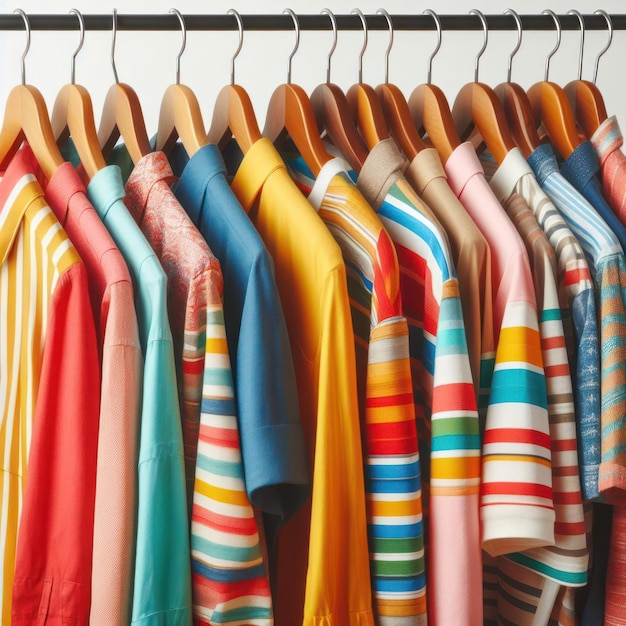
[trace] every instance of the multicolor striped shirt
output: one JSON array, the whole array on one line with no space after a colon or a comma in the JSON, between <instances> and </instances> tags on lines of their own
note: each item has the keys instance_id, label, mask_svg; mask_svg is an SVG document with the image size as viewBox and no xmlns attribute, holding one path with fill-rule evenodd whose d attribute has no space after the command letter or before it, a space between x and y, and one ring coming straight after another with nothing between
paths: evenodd
<instances>
[{"instance_id":1,"label":"multicolor striped shirt","mask_svg":"<svg viewBox=\"0 0 626 626\"><path fill-rule=\"evenodd\" d=\"M431 213L401 175L404 161L392 140L384 140L371 151L356 182L366 198L373 206L395 245L400 267L400 287L404 312L409 324L410 350L414 399L417 417L426 532L426 554L428 566L428 620L434 624L482 624L480 550L478 504L480 476L480 447L478 419L457 279L447 240Z\"/></svg>"},{"instance_id":2,"label":"multicolor striped shirt","mask_svg":"<svg viewBox=\"0 0 626 626\"><path fill-rule=\"evenodd\" d=\"M334 158L323 166L316 179L300 156L287 161L288 172L322 218L342 250L346 268L356 351L357 383L366 452L365 464L368 529L375 609L380 625L395 624L397 618L426 614L426 605L421 495L417 436L412 391L407 320L402 315L398 262L393 244L378 218L349 177L344 159Z\"/></svg>"},{"instance_id":3,"label":"multicolor striped shirt","mask_svg":"<svg viewBox=\"0 0 626 626\"><path fill-rule=\"evenodd\" d=\"M0 176L0 439L3 472L0 490L1 623L24 626L38 622L87 624L89 616L97 438L100 392L100 373L95 327L91 311L86 268L45 199L42 189L19 152Z\"/></svg>"},{"instance_id":4,"label":"multicolor striped shirt","mask_svg":"<svg viewBox=\"0 0 626 626\"><path fill-rule=\"evenodd\" d=\"M626 262L621 245L611 230L584 198L570 185L560 173L550 145L542 145L533 152L528 159L539 183L557 207L581 245L592 269L599 304L601 371L601 411L600 440L588 441L584 445L600 445L601 455L598 482L599 492L606 501L623 501L623 490L626 483L626 363L622 357L626 344Z\"/></svg>"},{"instance_id":5,"label":"multicolor striped shirt","mask_svg":"<svg viewBox=\"0 0 626 626\"><path fill-rule=\"evenodd\" d=\"M198 624L270 624L272 620L271 592L261 552L258 528L245 486L231 370L225 332L222 302L222 276L219 263L175 197L169 186L175 179L165 155L161 151L145 155L137 164L126 183L126 204L161 262L168 277L168 303L178 377L191 525L192 588L194 617Z\"/></svg>"}]
</instances>

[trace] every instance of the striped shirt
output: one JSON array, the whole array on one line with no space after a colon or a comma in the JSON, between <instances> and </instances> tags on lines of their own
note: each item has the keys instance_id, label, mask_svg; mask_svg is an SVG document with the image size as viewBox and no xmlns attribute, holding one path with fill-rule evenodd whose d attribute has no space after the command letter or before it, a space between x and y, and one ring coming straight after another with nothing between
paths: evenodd
<instances>
[{"instance_id":1,"label":"striped shirt","mask_svg":"<svg viewBox=\"0 0 626 626\"><path fill-rule=\"evenodd\" d=\"M445 165L450 185L486 238L491 248L494 333L496 348L495 364L492 379L484 381L490 391L482 453L481 516L483 524L483 549L492 556L554 544L554 519L550 441L545 380L535 295L527 252L519 235L487 183L482 168L471 143L467 142L457 147Z\"/></svg>"},{"instance_id":2,"label":"striped shirt","mask_svg":"<svg viewBox=\"0 0 626 626\"><path fill-rule=\"evenodd\" d=\"M272 620L271 596L254 513L246 492L231 370L225 332L222 302L222 276L219 263L176 199L169 186L175 179L165 155L161 151L146 154L137 164L126 183L126 204L165 269L168 279L168 300L179 386L188 491L188 503L191 510L191 538L193 614L199 624L240 624L269 625Z\"/></svg>"},{"instance_id":3,"label":"striped shirt","mask_svg":"<svg viewBox=\"0 0 626 626\"><path fill-rule=\"evenodd\" d=\"M616 116L610 116L600 124L590 140L599 159L602 188L603 193L609 204L622 223L626 225L626 155L622 152L623 138Z\"/></svg>"},{"instance_id":4,"label":"striped shirt","mask_svg":"<svg viewBox=\"0 0 626 626\"><path fill-rule=\"evenodd\" d=\"M345 162L338 158L329 161L321 168L316 181L303 158L288 160L288 171L300 189L306 194L341 248L346 266L356 351L358 393L360 402L366 452L366 497L368 501L368 529L375 607L380 625L395 624L397 618L426 614L426 606L421 494L417 437L412 391L407 320L402 315L398 262L393 245L381 222L347 175Z\"/></svg>"},{"instance_id":5,"label":"striped shirt","mask_svg":"<svg viewBox=\"0 0 626 626\"><path fill-rule=\"evenodd\" d=\"M39 183L24 162L24 153L17 153L0 180L0 443L3 454L3 472L0 487L1 623L24 626L38 622L86 624L89 618L100 377L95 329L90 304L86 268L48 204ZM66 596L71 588L71 602Z\"/></svg>"},{"instance_id":6,"label":"striped shirt","mask_svg":"<svg viewBox=\"0 0 626 626\"><path fill-rule=\"evenodd\" d=\"M428 620L437 624L482 624L478 499L480 476L480 448L478 419L457 279L447 239L426 207L401 175L404 161L392 140L384 140L371 151L359 175L357 184L374 208L395 245L400 267L400 286L404 312L409 324L410 348L414 399L417 417L426 528L426 551L428 566Z\"/></svg>"},{"instance_id":7,"label":"striped shirt","mask_svg":"<svg viewBox=\"0 0 626 626\"><path fill-rule=\"evenodd\" d=\"M583 445L600 445L601 455L598 482L599 493L608 501L620 501L626 480L626 364L622 357L626 340L626 309L624 305L626 294L626 262L623 251L617 238L589 204L560 174L551 146L543 145L536 149L528 159L539 183L557 207L583 248L593 273L597 296L599 302L601 371L601 411L600 440L586 441Z\"/></svg>"}]
</instances>

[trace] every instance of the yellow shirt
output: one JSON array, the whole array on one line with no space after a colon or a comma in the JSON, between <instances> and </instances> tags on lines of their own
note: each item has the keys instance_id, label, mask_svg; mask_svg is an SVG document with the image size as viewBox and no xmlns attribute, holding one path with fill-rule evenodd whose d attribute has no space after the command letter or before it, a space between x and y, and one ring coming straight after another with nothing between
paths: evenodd
<instances>
[{"instance_id":1,"label":"yellow shirt","mask_svg":"<svg viewBox=\"0 0 626 626\"><path fill-rule=\"evenodd\" d=\"M313 477L312 498L282 530L279 537L275 614L275 626L373 626L365 508L363 465L357 396L354 346L345 268L340 249L317 214L292 181L279 155L269 140L261 139L247 151L232 183L233 190L259 232L275 263L277 284L287 324L297 380L301 412ZM271 332L270 320L259 320L267 332Z\"/></svg>"}]
</instances>

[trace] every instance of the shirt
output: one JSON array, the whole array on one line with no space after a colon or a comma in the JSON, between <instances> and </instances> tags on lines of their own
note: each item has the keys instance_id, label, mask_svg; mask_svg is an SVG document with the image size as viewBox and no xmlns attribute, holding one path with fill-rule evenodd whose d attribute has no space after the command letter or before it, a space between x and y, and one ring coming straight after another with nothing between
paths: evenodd
<instances>
[{"instance_id":1,"label":"shirt","mask_svg":"<svg viewBox=\"0 0 626 626\"><path fill-rule=\"evenodd\" d=\"M519 235L486 182L482 168L471 143L467 142L457 147L445 164L450 185L489 243L492 255L492 292L496 349L495 364L491 380L485 378L485 385L490 391L483 442L482 457L481 510L483 548L492 556L553 544L555 516L553 506L550 441L545 380L534 289L527 252Z\"/></svg>"},{"instance_id":2,"label":"shirt","mask_svg":"<svg viewBox=\"0 0 626 626\"><path fill-rule=\"evenodd\" d=\"M626 223L626 157L622 151L623 138L616 116L610 116L601 123L590 139L599 160L603 195L607 200L611 208L619 218L622 224Z\"/></svg>"},{"instance_id":3,"label":"shirt","mask_svg":"<svg viewBox=\"0 0 626 626\"><path fill-rule=\"evenodd\" d=\"M626 412L626 391L624 373L623 347L626 340L626 311L624 307L624 289L626 285L626 264L620 243L606 224L583 197L560 175L551 147L545 144L536 149L528 159L538 181L557 207L582 246L592 269L599 304L601 371L601 420L599 437L585 442L586 446L600 446L601 453L598 483L599 492L607 500L620 500L624 484L624 464L626 460L626 449L624 445Z\"/></svg>"},{"instance_id":4,"label":"shirt","mask_svg":"<svg viewBox=\"0 0 626 626\"><path fill-rule=\"evenodd\" d=\"M259 139L247 152L237 170L231 187L260 234L275 263L277 284L287 325L298 387L300 409L313 476L313 497L282 530L279 538L277 585L275 596L276 624L311 626L360 626L373 624L367 542L362 452L359 424L353 335L346 284L346 272L341 252L317 214L292 182L279 155L269 139Z\"/></svg>"},{"instance_id":5,"label":"shirt","mask_svg":"<svg viewBox=\"0 0 626 626\"><path fill-rule=\"evenodd\" d=\"M401 174L405 162L392 140L384 140L374 147L364 164L357 181L359 188L375 210L395 244L400 267L400 287L405 315L409 323L410 351L413 366L412 377L420 443L421 472L425 497L425 517L428 527L426 546L429 579L428 588L428 622L432 624L482 624L481 586L481 564L479 538L478 500L480 447L478 419L457 279L446 237L432 218L430 211L415 194Z\"/></svg>"},{"instance_id":6,"label":"shirt","mask_svg":"<svg viewBox=\"0 0 626 626\"><path fill-rule=\"evenodd\" d=\"M626 228L610 208L605 199L597 175L600 170L600 162L590 141L581 142L561 166L561 173L572 185L592 206L611 229L619 241L623 249L626 249Z\"/></svg>"},{"instance_id":7,"label":"shirt","mask_svg":"<svg viewBox=\"0 0 626 626\"><path fill-rule=\"evenodd\" d=\"M170 624L187 625L191 618L189 539L180 412L178 400L172 338L167 311L167 282L165 274L152 250L122 201L125 195L118 166L106 166L93 177L87 188L89 198L126 260L135 288L135 304L144 363L138 469L137 516L132 611L132 624L158 624L165 620Z\"/></svg>"},{"instance_id":8,"label":"shirt","mask_svg":"<svg viewBox=\"0 0 626 626\"><path fill-rule=\"evenodd\" d=\"M481 361L488 366L493 363L495 352L493 333L491 290L491 252L486 240L448 184L446 174L438 154L434 148L425 148L417 154L404 173L407 180L435 215L447 234L458 278L471 367L480 412L484 421L488 395L480 396L480 383Z\"/></svg>"},{"instance_id":9,"label":"shirt","mask_svg":"<svg viewBox=\"0 0 626 626\"><path fill-rule=\"evenodd\" d=\"M26 165L23 152L17 152L0 179L0 401L3 478L0 493L2 575L1 620L4 624L26 625L40 621L55 625L87 622L89 616L100 376L95 328L91 311L85 266L45 200L42 189Z\"/></svg>"},{"instance_id":10,"label":"shirt","mask_svg":"<svg viewBox=\"0 0 626 626\"><path fill-rule=\"evenodd\" d=\"M175 180L166 156L160 151L146 154L138 163L126 182L126 205L161 262L168 279L168 307L174 344L174 354L178 372L189 503L192 512L191 529L193 613L198 622L227 624L254 619L270 623L272 615L269 585L261 553L258 528L245 488L233 385L225 333L222 300L223 280L219 263L175 197L169 186Z\"/></svg>"},{"instance_id":11,"label":"shirt","mask_svg":"<svg viewBox=\"0 0 626 626\"><path fill-rule=\"evenodd\" d=\"M132 283L129 272L121 253L86 196L86 191L73 166L66 162L53 174L48 185L29 148L25 148L29 170L36 174L52 209L83 260L87 271L91 301L100 351L102 375L101 384L94 529L90 624L128 623L134 559L134 533L136 505L137 457L143 359L139 342Z\"/></svg>"},{"instance_id":12,"label":"shirt","mask_svg":"<svg viewBox=\"0 0 626 626\"><path fill-rule=\"evenodd\" d=\"M402 313L398 262L393 244L375 213L349 178L345 162L341 158L331 159L322 167L316 180L302 157L288 160L289 172L323 220L341 248L346 266L356 352L358 390L366 452L366 497L368 501L368 532L376 614L381 625L397 623L397 618L426 614L426 597L424 591L424 551L422 532L422 509L417 436L413 401L407 320ZM419 590L410 598L407 590L415 586Z\"/></svg>"},{"instance_id":13,"label":"shirt","mask_svg":"<svg viewBox=\"0 0 626 626\"><path fill-rule=\"evenodd\" d=\"M265 513L265 529L269 544L273 543L273 530L292 517L309 495L310 476L300 412L293 362L285 320L276 285L273 262L255 228L230 188L226 176L226 166L216 145L205 145L189 160L182 145L178 142L169 157L174 170L181 177L174 189L177 198L220 262L223 275L223 305L226 333L234 382L246 487L251 503ZM272 320L272 332L261 332L265 320ZM261 388L263 392L261 403L258 395Z\"/></svg>"}]
</instances>

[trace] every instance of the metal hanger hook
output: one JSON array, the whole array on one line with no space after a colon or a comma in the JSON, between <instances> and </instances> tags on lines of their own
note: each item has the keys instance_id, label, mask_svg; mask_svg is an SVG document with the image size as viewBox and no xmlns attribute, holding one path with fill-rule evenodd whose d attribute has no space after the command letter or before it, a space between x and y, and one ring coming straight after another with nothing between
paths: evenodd
<instances>
[{"instance_id":1,"label":"metal hanger hook","mask_svg":"<svg viewBox=\"0 0 626 626\"><path fill-rule=\"evenodd\" d=\"M360 85L362 82L362 67L363 57L368 44L368 29L366 20L365 16L361 10L355 7L350 13L354 15L358 15L361 21L363 29L364 36L364 40L362 48L359 55L358 62L358 81Z\"/></svg>"},{"instance_id":2,"label":"metal hanger hook","mask_svg":"<svg viewBox=\"0 0 626 626\"><path fill-rule=\"evenodd\" d=\"M237 10L233 9L229 9L227 14L235 17L238 26L239 38L238 45L231 59L230 85L235 85L235 62L242 48L243 44L243 39L244 33L243 22L241 16Z\"/></svg>"},{"instance_id":3,"label":"metal hanger hook","mask_svg":"<svg viewBox=\"0 0 626 626\"><path fill-rule=\"evenodd\" d=\"M388 78L389 72L389 60L390 52L392 48L394 40L394 30L391 16L386 10L381 8L377 10L376 14L384 16L388 24L389 28L389 42L385 54L385 85L389 82Z\"/></svg>"},{"instance_id":4,"label":"metal hanger hook","mask_svg":"<svg viewBox=\"0 0 626 626\"><path fill-rule=\"evenodd\" d=\"M579 11L575 9L568 10L568 15L574 15L578 18L580 26L581 36L579 52L578 69L578 80L582 80L583 55L584 51L585 31L585 26L584 19L582 15Z\"/></svg>"},{"instance_id":5,"label":"metal hanger hook","mask_svg":"<svg viewBox=\"0 0 626 626\"><path fill-rule=\"evenodd\" d=\"M514 48L510 54L508 59L507 72L507 82L511 82L512 68L513 57L517 54L521 45L523 32L521 19L517 13L517 12L511 9L506 9L504 12L505 15L511 15L515 21L517 27L518 37L517 42Z\"/></svg>"},{"instance_id":6,"label":"metal hanger hook","mask_svg":"<svg viewBox=\"0 0 626 626\"><path fill-rule=\"evenodd\" d=\"M472 9L469 13L478 17L481 22L483 29L484 39L483 44L481 48L477 54L475 58L474 65L474 82L478 82L479 72L479 63L480 59L484 52L487 46L488 42L488 25L486 19L484 15L480 10Z\"/></svg>"},{"instance_id":7,"label":"metal hanger hook","mask_svg":"<svg viewBox=\"0 0 626 626\"><path fill-rule=\"evenodd\" d=\"M288 58L287 84L291 84L292 64L292 60L297 51L299 47L300 37L300 27L298 19L295 13L292 9L288 8L281 13L290 15L294 23L295 35L296 35L294 48L292 50Z\"/></svg>"},{"instance_id":8,"label":"metal hanger hook","mask_svg":"<svg viewBox=\"0 0 626 626\"><path fill-rule=\"evenodd\" d=\"M15 14L19 14L22 18L24 22L25 26L26 38L26 45L21 58L21 84L25 85L26 83L25 60L30 48L31 38L31 29L29 20L25 12L21 9L16 9L12 12Z\"/></svg>"},{"instance_id":9,"label":"metal hanger hook","mask_svg":"<svg viewBox=\"0 0 626 626\"><path fill-rule=\"evenodd\" d=\"M116 37L117 33L117 9L114 8L112 14L112 35L111 58L111 63L116 84L119 84L119 79L116 67L115 58Z\"/></svg>"},{"instance_id":10,"label":"metal hanger hook","mask_svg":"<svg viewBox=\"0 0 626 626\"><path fill-rule=\"evenodd\" d=\"M557 37L556 45L548 55L546 59L544 77L544 81L548 82L549 72L549 68L551 59L560 47L561 41L561 31L562 31L559 19L555 12L549 9L545 9L542 13L544 15L550 15L554 21L556 29Z\"/></svg>"},{"instance_id":11,"label":"metal hanger hook","mask_svg":"<svg viewBox=\"0 0 626 626\"><path fill-rule=\"evenodd\" d=\"M169 9L169 13L174 13L179 20L181 27L182 36L182 40L181 47L178 54L176 58L176 84L179 85L180 83L180 61L183 54L185 50L186 46L187 31L184 19L180 11L175 8Z\"/></svg>"},{"instance_id":12,"label":"metal hanger hook","mask_svg":"<svg viewBox=\"0 0 626 626\"><path fill-rule=\"evenodd\" d=\"M609 14L605 10L599 9L594 12L594 15L598 14L603 16L606 19L609 36L608 40L605 46L598 54L595 61L593 79L593 84L596 84L597 75L599 66L600 59L608 50L611 45L613 37L613 25L612 20Z\"/></svg>"},{"instance_id":13,"label":"metal hanger hook","mask_svg":"<svg viewBox=\"0 0 626 626\"><path fill-rule=\"evenodd\" d=\"M326 83L330 83L331 69L331 59L335 51L337 44L337 24L336 19L334 15L330 9L324 8L320 14L326 15L330 18L333 34L333 41L332 46L328 54L327 59Z\"/></svg>"},{"instance_id":14,"label":"metal hanger hook","mask_svg":"<svg viewBox=\"0 0 626 626\"><path fill-rule=\"evenodd\" d=\"M76 15L79 23L80 35L79 44L72 56L71 63L71 84L75 84L75 70L76 58L78 54L82 48L84 44L85 30L85 26L84 19L81 13L76 9L71 9L68 13Z\"/></svg>"},{"instance_id":15,"label":"metal hanger hook","mask_svg":"<svg viewBox=\"0 0 626 626\"><path fill-rule=\"evenodd\" d=\"M440 49L442 42L442 29L440 20L438 15L434 11L430 9L423 10L423 14L427 14L431 16L434 20L438 38L437 43L435 48L429 57L428 61L427 84L431 84L432 74L432 65L434 57L435 57Z\"/></svg>"}]
</instances>

